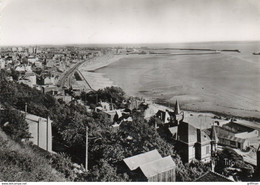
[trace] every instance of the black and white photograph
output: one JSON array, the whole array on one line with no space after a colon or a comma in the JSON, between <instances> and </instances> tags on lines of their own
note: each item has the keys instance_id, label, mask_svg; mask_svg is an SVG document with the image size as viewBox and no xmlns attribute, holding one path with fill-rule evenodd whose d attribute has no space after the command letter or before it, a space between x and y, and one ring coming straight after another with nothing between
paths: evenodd
<instances>
[{"instance_id":1,"label":"black and white photograph","mask_svg":"<svg viewBox=\"0 0 260 185\"><path fill-rule=\"evenodd\" d=\"M68 182L72 183L83 182L182 182L188 183L201 182L230 182L259 185L260 179L260 0L0 0L0 185L24 185L36 182Z\"/></svg>"}]
</instances>

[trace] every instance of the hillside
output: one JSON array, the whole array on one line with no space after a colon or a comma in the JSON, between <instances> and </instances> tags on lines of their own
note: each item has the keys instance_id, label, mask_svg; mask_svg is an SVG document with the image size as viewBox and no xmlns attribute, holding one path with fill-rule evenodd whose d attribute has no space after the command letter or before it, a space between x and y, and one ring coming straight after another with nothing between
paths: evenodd
<instances>
[{"instance_id":1,"label":"hillside","mask_svg":"<svg viewBox=\"0 0 260 185\"><path fill-rule=\"evenodd\" d=\"M35 151L29 146L24 144L19 144L11 139L0 129L0 181L20 181L24 182L45 181L66 181L64 174L56 171L50 164L50 160L45 158Z\"/></svg>"},{"instance_id":2,"label":"hillside","mask_svg":"<svg viewBox=\"0 0 260 185\"><path fill-rule=\"evenodd\" d=\"M111 127L112 123L107 114L100 112L88 112L84 104L94 108L97 96L104 101L114 102L115 108L121 107L121 102L126 100L124 96L124 92L119 88L111 87L81 95L82 104L75 101L68 103L54 99L51 95L47 95L25 85L7 81L5 77L9 74L0 73L0 102L5 109L14 108L17 110L24 110L25 103L27 103L29 113L44 117L49 116L53 122L53 150L61 154L56 155L42 154L42 152L32 150L25 145L17 145L12 141L7 141L5 145L1 143L1 156L0 179L6 181L60 181L64 180L73 181L113 181L135 181L128 176L122 161L125 158L145 152L157 149L163 157L170 155L177 165L176 170L176 181L191 181L198 177L208 170L208 166L198 162L184 165L175 150L175 145L173 141L158 133L153 127L153 123L144 119L144 109L134 110L130 113L134 121L127 122L123 122L117 132L112 132ZM20 121L10 119L9 113L5 115L0 115L0 125L4 130L6 121L9 121L10 134L17 128L22 128L23 117L16 116ZM86 172L80 167L75 168L71 161L81 164L85 164L86 125L89 129L88 138L88 162L89 160L88 172ZM17 150L11 149L13 145L19 148ZM8 173L9 167L12 174ZM26 130L22 130L22 133L26 133ZM24 174L17 177L16 174ZM15 132L20 133L21 129Z\"/></svg>"}]
</instances>

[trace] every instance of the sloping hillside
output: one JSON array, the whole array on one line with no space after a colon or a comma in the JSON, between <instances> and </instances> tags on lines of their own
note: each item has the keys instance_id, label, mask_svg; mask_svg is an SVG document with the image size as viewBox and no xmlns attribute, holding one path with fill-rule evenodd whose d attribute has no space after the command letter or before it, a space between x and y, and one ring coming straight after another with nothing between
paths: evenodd
<instances>
[{"instance_id":1,"label":"sloping hillside","mask_svg":"<svg viewBox=\"0 0 260 185\"><path fill-rule=\"evenodd\" d=\"M24 181L28 182L41 181L66 181L64 175L58 172L50 165L50 161L37 153L29 146L23 144L19 144L10 139L1 129L0 131L0 181L13 181L11 182L17 181L24 182Z\"/></svg>"}]
</instances>

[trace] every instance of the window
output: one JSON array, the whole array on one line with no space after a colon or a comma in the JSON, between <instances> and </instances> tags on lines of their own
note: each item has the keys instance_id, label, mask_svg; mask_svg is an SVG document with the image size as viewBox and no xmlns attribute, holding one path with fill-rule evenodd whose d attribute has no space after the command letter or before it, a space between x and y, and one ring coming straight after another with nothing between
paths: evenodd
<instances>
[{"instance_id":1,"label":"window","mask_svg":"<svg viewBox=\"0 0 260 185\"><path fill-rule=\"evenodd\" d=\"M206 146L206 154L209 154L210 148L209 150L209 146Z\"/></svg>"},{"instance_id":2,"label":"window","mask_svg":"<svg viewBox=\"0 0 260 185\"><path fill-rule=\"evenodd\" d=\"M230 141L230 143L232 146L236 146L236 142L234 141Z\"/></svg>"}]
</instances>

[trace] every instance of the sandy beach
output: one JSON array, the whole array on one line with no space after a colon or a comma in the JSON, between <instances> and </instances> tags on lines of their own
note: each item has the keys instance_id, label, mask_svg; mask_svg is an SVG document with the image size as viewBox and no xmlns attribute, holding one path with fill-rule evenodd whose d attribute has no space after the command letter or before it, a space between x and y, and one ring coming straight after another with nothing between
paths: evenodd
<instances>
[{"instance_id":1,"label":"sandy beach","mask_svg":"<svg viewBox=\"0 0 260 185\"><path fill-rule=\"evenodd\" d=\"M234 54L208 55L200 56L153 56L149 55L135 56L131 56L131 58L122 58L119 62L115 62L104 68L98 69L97 72L105 74L110 79L123 89L126 93L132 96L140 96L147 97L159 103L172 104L177 100L181 103L183 109L190 110L208 112L217 112L238 117L245 117L260 118L260 114L259 73L259 64L256 60L248 59L236 53Z\"/></svg>"},{"instance_id":2,"label":"sandy beach","mask_svg":"<svg viewBox=\"0 0 260 185\"><path fill-rule=\"evenodd\" d=\"M121 59L121 58L125 58L128 56L124 55L121 55L107 54L102 56L91 59L80 65L78 69L88 82L91 88L95 90L102 89L106 87L113 86L117 86L112 80L107 77L102 73L96 72L96 70L102 68L111 64Z\"/></svg>"}]
</instances>

